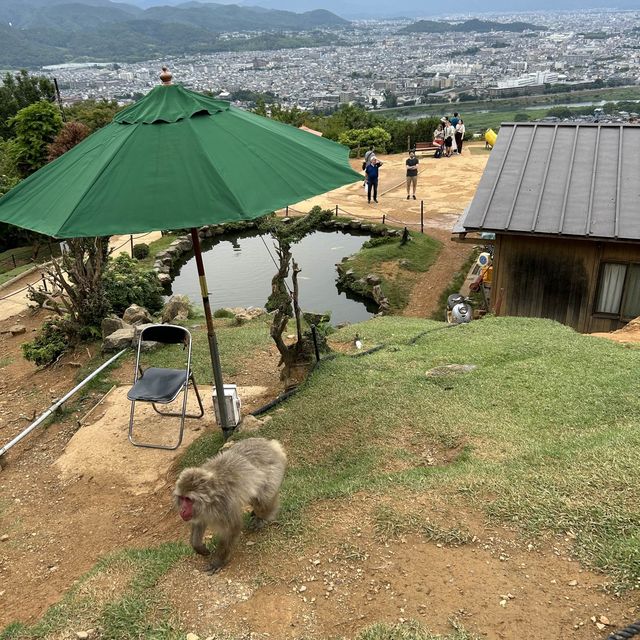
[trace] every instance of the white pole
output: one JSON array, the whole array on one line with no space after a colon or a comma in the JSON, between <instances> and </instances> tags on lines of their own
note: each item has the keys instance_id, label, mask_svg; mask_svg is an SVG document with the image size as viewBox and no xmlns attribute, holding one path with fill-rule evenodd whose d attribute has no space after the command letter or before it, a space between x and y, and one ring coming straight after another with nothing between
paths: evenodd
<instances>
[{"instance_id":1,"label":"white pole","mask_svg":"<svg viewBox=\"0 0 640 640\"><path fill-rule=\"evenodd\" d=\"M54 404L44 413L33 422L21 433L6 445L0 449L0 456L4 455L10 448L16 444L43 422L48 417L66 401L80 389L97 375L127 351L127 349L123 349L103 364L80 383Z\"/></svg>"}]
</instances>

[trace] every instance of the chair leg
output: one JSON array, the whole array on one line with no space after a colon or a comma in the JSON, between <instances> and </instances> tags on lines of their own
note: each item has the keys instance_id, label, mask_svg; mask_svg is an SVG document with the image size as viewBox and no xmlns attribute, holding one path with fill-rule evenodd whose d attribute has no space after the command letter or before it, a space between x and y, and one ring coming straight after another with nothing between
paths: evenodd
<instances>
[{"instance_id":1,"label":"chair leg","mask_svg":"<svg viewBox=\"0 0 640 640\"><path fill-rule=\"evenodd\" d=\"M202 418L204 415L204 409L202 401L193 376L191 374L189 380L192 382L199 406L200 414L185 414L185 418ZM160 410L156 405L156 403L152 403L154 410L159 414L163 416L182 416L182 412L165 412ZM184 391L185 395L187 391L187 387L186 386Z\"/></svg>"},{"instance_id":2,"label":"chair leg","mask_svg":"<svg viewBox=\"0 0 640 640\"><path fill-rule=\"evenodd\" d=\"M131 407L128 438L132 445L137 447L170 450L174 450L178 448L182 441L183 437L185 416L182 414L175 414L177 415L181 415L181 421L179 435L177 442L173 445L165 445L139 442L134 439L133 430L135 406L135 401L131 401L132 406Z\"/></svg>"}]
</instances>

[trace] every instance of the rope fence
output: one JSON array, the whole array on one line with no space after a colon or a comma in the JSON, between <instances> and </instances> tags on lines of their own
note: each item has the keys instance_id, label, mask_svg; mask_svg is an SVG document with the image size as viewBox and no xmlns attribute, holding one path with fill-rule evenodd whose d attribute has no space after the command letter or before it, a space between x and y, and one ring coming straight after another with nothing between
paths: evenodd
<instances>
[{"instance_id":1,"label":"rope fence","mask_svg":"<svg viewBox=\"0 0 640 640\"><path fill-rule=\"evenodd\" d=\"M386 224L388 222L402 226L419 229L421 233L424 233L424 200L420 200L421 209L420 214L420 222L412 222L399 220L384 213L380 216L372 216L357 214L346 210L337 204L332 208L334 212L335 217L338 217L341 213L351 218L366 222ZM291 213L303 216L309 212L304 212L288 206L284 208L285 217L289 217Z\"/></svg>"}]
</instances>

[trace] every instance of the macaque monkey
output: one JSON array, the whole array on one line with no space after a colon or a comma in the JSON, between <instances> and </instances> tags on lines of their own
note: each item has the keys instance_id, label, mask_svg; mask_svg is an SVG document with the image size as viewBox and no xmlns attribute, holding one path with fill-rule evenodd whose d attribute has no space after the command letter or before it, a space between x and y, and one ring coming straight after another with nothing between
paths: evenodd
<instances>
[{"instance_id":1,"label":"macaque monkey","mask_svg":"<svg viewBox=\"0 0 640 640\"><path fill-rule=\"evenodd\" d=\"M187 468L180 473L173 493L175 505L184 521L191 523L191 545L198 554L210 555L202 539L207 526L211 528L218 534L218 542L212 560L205 570L212 575L226 565L229 560L234 543L242 529L244 508L249 504L252 508L250 528L257 531L276 517L279 506L278 494L284 476L287 460L285 451L279 441L260 438L251 438L241 441L211 458L200 467Z\"/></svg>"}]
</instances>

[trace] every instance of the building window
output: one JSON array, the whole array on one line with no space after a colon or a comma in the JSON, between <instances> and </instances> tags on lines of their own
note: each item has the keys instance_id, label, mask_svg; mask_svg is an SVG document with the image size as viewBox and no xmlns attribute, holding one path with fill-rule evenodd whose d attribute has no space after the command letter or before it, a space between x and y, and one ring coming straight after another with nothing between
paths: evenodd
<instances>
[{"instance_id":1,"label":"building window","mask_svg":"<svg viewBox=\"0 0 640 640\"><path fill-rule=\"evenodd\" d=\"M595 312L610 315L618 316L622 319L630 319L640 316L640 264L602 263L601 268L597 299Z\"/></svg>"}]
</instances>

